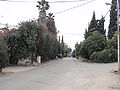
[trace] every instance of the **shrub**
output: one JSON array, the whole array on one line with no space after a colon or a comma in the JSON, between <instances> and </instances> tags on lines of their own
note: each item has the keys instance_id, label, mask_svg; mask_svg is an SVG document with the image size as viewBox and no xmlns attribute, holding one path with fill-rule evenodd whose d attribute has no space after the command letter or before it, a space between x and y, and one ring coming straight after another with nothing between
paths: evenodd
<instances>
[{"instance_id":1,"label":"shrub","mask_svg":"<svg viewBox=\"0 0 120 90\"><path fill-rule=\"evenodd\" d=\"M94 52L98 52L104 50L107 45L106 41L107 41L104 35L99 34L101 33L95 32L94 32L92 36L90 36L84 41L83 41L79 51L80 56L87 59L90 59L90 55Z\"/></svg>"},{"instance_id":2,"label":"shrub","mask_svg":"<svg viewBox=\"0 0 120 90\"><path fill-rule=\"evenodd\" d=\"M7 51L7 47L6 43L5 43L3 38L1 36L0 39L0 71L1 73L2 69L6 67L8 63L8 56Z\"/></svg>"},{"instance_id":3,"label":"shrub","mask_svg":"<svg viewBox=\"0 0 120 90\"><path fill-rule=\"evenodd\" d=\"M118 61L117 60L117 50L115 49L108 49L104 50L101 52L100 53L98 56L98 61L104 63L110 63Z\"/></svg>"},{"instance_id":4,"label":"shrub","mask_svg":"<svg viewBox=\"0 0 120 90\"><path fill-rule=\"evenodd\" d=\"M116 35L111 38L113 39L108 40L107 43L107 47L108 49L111 48L117 49L117 36Z\"/></svg>"},{"instance_id":5,"label":"shrub","mask_svg":"<svg viewBox=\"0 0 120 90\"><path fill-rule=\"evenodd\" d=\"M95 52L91 54L90 59L92 62L97 62L98 56L100 52Z\"/></svg>"},{"instance_id":6,"label":"shrub","mask_svg":"<svg viewBox=\"0 0 120 90\"><path fill-rule=\"evenodd\" d=\"M102 63L110 63L118 61L117 60L117 50L115 49L106 49L100 52L97 52L96 54L96 52L91 55L90 58L93 62Z\"/></svg>"}]
</instances>

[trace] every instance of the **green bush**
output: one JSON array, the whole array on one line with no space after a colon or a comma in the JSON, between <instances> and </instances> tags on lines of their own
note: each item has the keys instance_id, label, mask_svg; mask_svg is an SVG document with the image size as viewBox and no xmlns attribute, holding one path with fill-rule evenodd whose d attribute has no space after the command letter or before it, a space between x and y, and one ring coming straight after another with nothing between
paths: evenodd
<instances>
[{"instance_id":1,"label":"green bush","mask_svg":"<svg viewBox=\"0 0 120 90\"><path fill-rule=\"evenodd\" d=\"M97 62L98 56L100 52L95 52L91 54L90 59L92 62Z\"/></svg>"},{"instance_id":2,"label":"green bush","mask_svg":"<svg viewBox=\"0 0 120 90\"><path fill-rule=\"evenodd\" d=\"M93 62L100 63L110 63L118 61L117 60L117 50L115 49L106 49L100 52L97 52L96 54L96 52L91 55L90 58Z\"/></svg>"},{"instance_id":3,"label":"green bush","mask_svg":"<svg viewBox=\"0 0 120 90\"><path fill-rule=\"evenodd\" d=\"M101 33L99 33L95 31L94 33L93 31L93 35L88 37L85 41L83 41L80 47L79 53L81 57L88 59L90 59L90 55L94 52L98 52L104 50L107 45L107 42L105 41L107 41L105 36L100 34Z\"/></svg>"},{"instance_id":4,"label":"green bush","mask_svg":"<svg viewBox=\"0 0 120 90\"><path fill-rule=\"evenodd\" d=\"M108 40L107 43L107 47L108 49L111 48L117 49L117 36L116 35L111 38L113 39Z\"/></svg>"},{"instance_id":5,"label":"green bush","mask_svg":"<svg viewBox=\"0 0 120 90\"><path fill-rule=\"evenodd\" d=\"M8 56L7 51L7 47L6 43L5 43L3 38L1 36L0 39L0 71L1 73L2 69L6 67L8 63Z\"/></svg>"}]
</instances>

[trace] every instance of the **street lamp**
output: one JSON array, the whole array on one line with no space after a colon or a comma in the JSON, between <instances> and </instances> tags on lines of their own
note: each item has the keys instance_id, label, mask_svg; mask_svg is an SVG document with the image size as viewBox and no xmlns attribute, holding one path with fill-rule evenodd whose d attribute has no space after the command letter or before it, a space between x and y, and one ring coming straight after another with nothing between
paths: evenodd
<instances>
[{"instance_id":1,"label":"street lamp","mask_svg":"<svg viewBox=\"0 0 120 90\"><path fill-rule=\"evenodd\" d=\"M117 41L118 47L118 73L120 73L120 43L119 32L120 34L119 27L119 13L120 15L119 10L119 0L117 0L117 7L116 5L117 9L117 35L118 43ZM113 5L110 3L104 3L107 5ZM115 5L115 4L114 3L114 5Z\"/></svg>"},{"instance_id":2,"label":"street lamp","mask_svg":"<svg viewBox=\"0 0 120 90\"><path fill-rule=\"evenodd\" d=\"M113 4L107 2L104 4L108 5L112 5Z\"/></svg>"}]
</instances>

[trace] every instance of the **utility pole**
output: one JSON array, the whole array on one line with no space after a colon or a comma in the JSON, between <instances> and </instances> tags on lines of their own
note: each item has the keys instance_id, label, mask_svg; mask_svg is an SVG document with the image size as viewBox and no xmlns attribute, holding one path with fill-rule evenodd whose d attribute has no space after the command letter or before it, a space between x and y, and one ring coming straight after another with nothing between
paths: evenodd
<instances>
[{"instance_id":1,"label":"utility pole","mask_svg":"<svg viewBox=\"0 0 120 90\"><path fill-rule=\"evenodd\" d=\"M120 0L117 0L117 28L118 36L117 34L118 42L118 73L120 73L120 38L119 33L120 35L119 28L119 15L120 17L119 13L120 15L119 10L119 6Z\"/></svg>"}]
</instances>

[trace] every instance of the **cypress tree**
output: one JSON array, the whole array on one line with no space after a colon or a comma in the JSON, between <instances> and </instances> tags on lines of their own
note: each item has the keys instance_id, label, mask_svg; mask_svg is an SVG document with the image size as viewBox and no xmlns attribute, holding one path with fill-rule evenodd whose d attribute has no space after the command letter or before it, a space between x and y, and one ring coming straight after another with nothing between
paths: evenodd
<instances>
[{"instance_id":1,"label":"cypress tree","mask_svg":"<svg viewBox=\"0 0 120 90\"><path fill-rule=\"evenodd\" d=\"M61 46L62 52L62 56L64 56L64 39L62 34Z\"/></svg>"},{"instance_id":2,"label":"cypress tree","mask_svg":"<svg viewBox=\"0 0 120 90\"><path fill-rule=\"evenodd\" d=\"M86 40L88 36L88 32L86 28L85 31L84 37Z\"/></svg>"},{"instance_id":3,"label":"cypress tree","mask_svg":"<svg viewBox=\"0 0 120 90\"><path fill-rule=\"evenodd\" d=\"M93 16L89 26L88 28L88 32L90 32L94 31L97 27L97 22L95 14L95 12L93 12Z\"/></svg>"},{"instance_id":4,"label":"cypress tree","mask_svg":"<svg viewBox=\"0 0 120 90\"><path fill-rule=\"evenodd\" d=\"M92 20L91 21L88 27L88 30L85 31L85 35L84 36L86 40L91 34L91 32L95 31L97 28L97 22L95 14L95 12L93 12Z\"/></svg>"},{"instance_id":5,"label":"cypress tree","mask_svg":"<svg viewBox=\"0 0 120 90\"><path fill-rule=\"evenodd\" d=\"M117 0L112 0L112 3L110 13L110 20L108 34L108 39L112 39L113 36L117 30L117 21L116 23L117 19L117 12L116 7L117 9L116 5L117 7Z\"/></svg>"},{"instance_id":6,"label":"cypress tree","mask_svg":"<svg viewBox=\"0 0 120 90\"><path fill-rule=\"evenodd\" d=\"M103 16L102 17L100 20L97 20L98 23L96 24L98 24L97 27L98 32L102 34L103 35L105 35L106 31L104 28L104 24L105 20Z\"/></svg>"}]
</instances>

